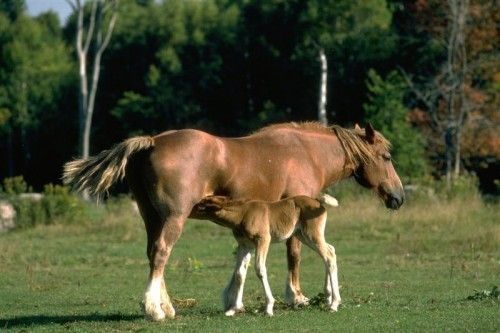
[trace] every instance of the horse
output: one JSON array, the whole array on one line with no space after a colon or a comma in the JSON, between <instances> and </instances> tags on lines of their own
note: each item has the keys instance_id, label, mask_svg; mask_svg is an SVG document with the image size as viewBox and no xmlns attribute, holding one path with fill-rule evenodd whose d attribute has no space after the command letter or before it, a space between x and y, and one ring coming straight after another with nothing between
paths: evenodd
<instances>
[{"instance_id":1,"label":"horse","mask_svg":"<svg viewBox=\"0 0 500 333\"><path fill-rule=\"evenodd\" d=\"M99 197L105 194L113 183L125 178L137 203L144 222L147 235L146 253L149 260L150 272L144 298L146 316L154 320L175 317L175 312L166 289L164 269L173 248L194 205L208 195L224 195L234 199L254 199L274 201L297 195L316 197L322 189L345 178L354 177L361 185L373 189L389 209L398 209L404 202L403 187L391 161L390 143L369 124L363 129L356 125L353 130L334 125L327 127L315 122L296 123L292 122L267 126L248 136L235 138L217 137L202 131L190 129L168 131L155 136L143 136L130 138L110 149L88 158L72 160L64 165L63 181L78 191ZM308 301L300 289L299 276L301 241L293 235L286 241L287 249L288 273L284 299L295 307ZM230 295L236 295L243 286L243 280L237 279L228 287ZM237 298L228 301L236 308ZM242 266L235 269L246 274L246 270Z\"/></svg>"},{"instance_id":2,"label":"horse","mask_svg":"<svg viewBox=\"0 0 500 333\"><path fill-rule=\"evenodd\" d=\"M336 312L341 301L339 290L336 256L334 247L325 241L324 234L327 216L327 211L322 204L327 202L305 196L297 196L288 198L275 202L270 202L259 200L233 200L225 196L210 196L203 199L193 207L192 216L199 218L211 220L215 223L231 229L238 245L243 251L238 253L235 267L248 266L251 257L250 250L255 247L255 267L256 273L262 284L266 298L266 314L273 317L274 298L267 278L266 259L270 243L289 239L292 235L296 235L305 244L318 253L325 263L326 274L325 285L325 293L328 305L331 311ZM226 316L232 316L238 311L243 311L243 287L236 296L236 306L232 307L231 300L235 297L228 294L227 287L223 294L223 303ZM238 272L231 279L243 279L242 273Z\"/></svg>"}]
</instances>

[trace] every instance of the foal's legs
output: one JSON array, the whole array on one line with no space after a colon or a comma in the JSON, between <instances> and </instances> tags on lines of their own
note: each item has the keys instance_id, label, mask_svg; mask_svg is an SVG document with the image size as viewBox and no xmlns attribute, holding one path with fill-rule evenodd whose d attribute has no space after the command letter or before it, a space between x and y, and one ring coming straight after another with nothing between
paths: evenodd
<instances>
[{"instance_id":1,"label":"foal's legs","mask_svg":"<svg viewBox=\"0 0 500 333\"><path fill-rule=\"evenodd\" d=\"M227 316L232 316L239 311L243 311L243 290L248 267L251 257L251 249L240 243L237 250L236 266L233 274L228 284L223 293L223 304L226 317Z\"/></svg>"},{"instance_id":2,"label":"foal's legs","mask_svg":"<svg viewBox=\"0 0 500 333\"><path fill-rule=\"evenodd\" d=\"M333 246L327 243L324 238L324 228L326 221L326 213L324 215L313 220L305 221L302 225L301 235L300 237L306 245L310 247L320 255L325 264L326 271L325 288L325 292L329 306L331 311L337 311L339 305L341 301L339 290L338 277L338 273L335 250Z\"/></svg>"},{"instance_id":3,"label":"foal's legs","mask_svg":"<svg viewBox=\"0 0 500 333\"><path fill-rule=\"evenodd\" d=\"M268 251L271 239L268 237L264 237L257 241L256 248L256 273L258 277L261 281L265 292L266 298L266 312L269 316L273 315L274 298L272 295L271 289L267 278L266 261Z\"/></svg>"},{"instance_id":4,"label":"foal's legs","mask_svg":"<svg viewBox=\"0 0 500 333\"><path fill-rule=\"evenodd\" d=\"M309 299L303 295L300 286L299 276L300 274L299 270L300 268L300 259L301 243L299 239L294 235L288 239L286 244L287 249L288 274L285 292L285 296L286 302L294 306L307 305L309 304Z\"/></svg>"}]
</instances>

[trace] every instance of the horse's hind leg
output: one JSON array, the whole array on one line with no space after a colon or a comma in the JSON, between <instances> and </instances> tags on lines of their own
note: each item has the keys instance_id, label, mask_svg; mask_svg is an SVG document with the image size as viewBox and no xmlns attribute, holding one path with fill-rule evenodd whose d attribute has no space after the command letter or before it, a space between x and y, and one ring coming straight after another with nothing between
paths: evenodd
<instances>
[{"instance_id":1,"label":"horse's hind leg","mask_svg":"<svg viewBox=\"0 0 500 333\"><path fill-rule=\"evenodd\" d=\"M299 276L300 274L301 243L299 239L294 235L287 240L287 251L288 273L287 282L285 292L285 298L288 303L296 307L309 304L309 299L303 295L300 286Z\"/></svg>"},{"instance_id":2,"label":"horse's hind leg","mask_svg":"<svg viewBox=\"0 0 500 333\"><path fill-rule=\"evenodd\" d=\"M239 244L237 252L236 264L234 272L228 284L223 293L223 304L226 317L227 316L233 316L236 312L244 310L243 301L243 290L248 267L251 257L251 249L241 244Z\"/></svg>"},{"instance_id":3,"label":"horse's hind leg","mask_svg":"<svg viewBox=\"0 0 500 333\"><path fill-rule=\"evenodd\" d=\"M145 309L146 315L154 320L161 320L167 317L172 318L176 315L167 292L163 276L165 266L171 253L173 247L181 234L186 217L182 215L176 216L171 215L166 218L162 224L161 231L152 235L150 242L148 234L148 256L150 263L150 269L149 280L144 299Z\"/></svg>"},{"instance_id":4,"label":"horse's hind leg","mask_svg":"<svg viewBox=\"0 0 500 333\"><path fill-rule=\"evenodd\" d=\"M163 275L165 265L170 255L172 248L179 237L182 231L186 216L179 214L175 215L170 213L167 207L157 207L152 203L148 194L141 180L143 178L137 177L129 177L129 184L137 201L140 212L145 224L147 235L147 246L146 251L149 261L150 266L149 281L144 296L144 310L147 317L156 320L161 320L167 317L172 318L176 315L167 292Z\"/></svg>"}]
</instances>

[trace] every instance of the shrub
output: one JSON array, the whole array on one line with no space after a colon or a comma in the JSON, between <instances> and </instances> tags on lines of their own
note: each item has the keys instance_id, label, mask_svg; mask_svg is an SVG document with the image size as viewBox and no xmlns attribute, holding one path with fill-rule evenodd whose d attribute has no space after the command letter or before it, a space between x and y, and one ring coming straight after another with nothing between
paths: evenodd
<instances>
[{"instance_id":1,"label":"shrub","mask_svg":"<svg viewBox=\"0 0 500 333\"><path fill-rule=\"evenodd\" d=\"M32 188L25 182L22 176L18 176L4 179L3 185L0 189L0 197L12 203L16 211L16 219L15 224L17 228L26 228L42 224L65 223L63 224L75 223L83 221L85 217L85 203L76 196L71 193L67 187L58 185L46 184L42 196L28 196L25 194L32 192Z\"/></svg>"},{"instance_id":2,"label":"shrub","mask_svg":"<svg viewBox=\"0 0 500 333\"><path fill-rule=\"evenodd\" d=\"M55 222L68 223L72 223L81 222L84 217L85 209L85 204L80 198L71 193L68 187L59 185L48 184L44 188L44 195L41 201L44 210L46 221L45 219L45 224L50 224Z\"/></svg>"}]
</instances>

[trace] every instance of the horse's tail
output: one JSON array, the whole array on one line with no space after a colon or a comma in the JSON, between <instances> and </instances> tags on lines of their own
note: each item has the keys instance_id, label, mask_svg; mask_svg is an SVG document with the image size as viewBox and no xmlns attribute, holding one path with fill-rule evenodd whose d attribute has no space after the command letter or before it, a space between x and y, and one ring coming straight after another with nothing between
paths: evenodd
<instances>
[{"instance_id":1,"label":"horse's tail","mask_svg":"<svg viewBox=\"0 0 500 333\"><path fill-rule=\"evenodd\" d=\"M147 150L154 146L154 137L146 136L131 138L113 147L112 149L103 151L97 155L84 159L77 159L67 163L64 165L63 182L71 186L78 192L86 192L91 195L100 197L109 190L112 184L119 180L122 180L125 176L127 163L131 156L137 152Z\"/></svg>"}]
</instances>

